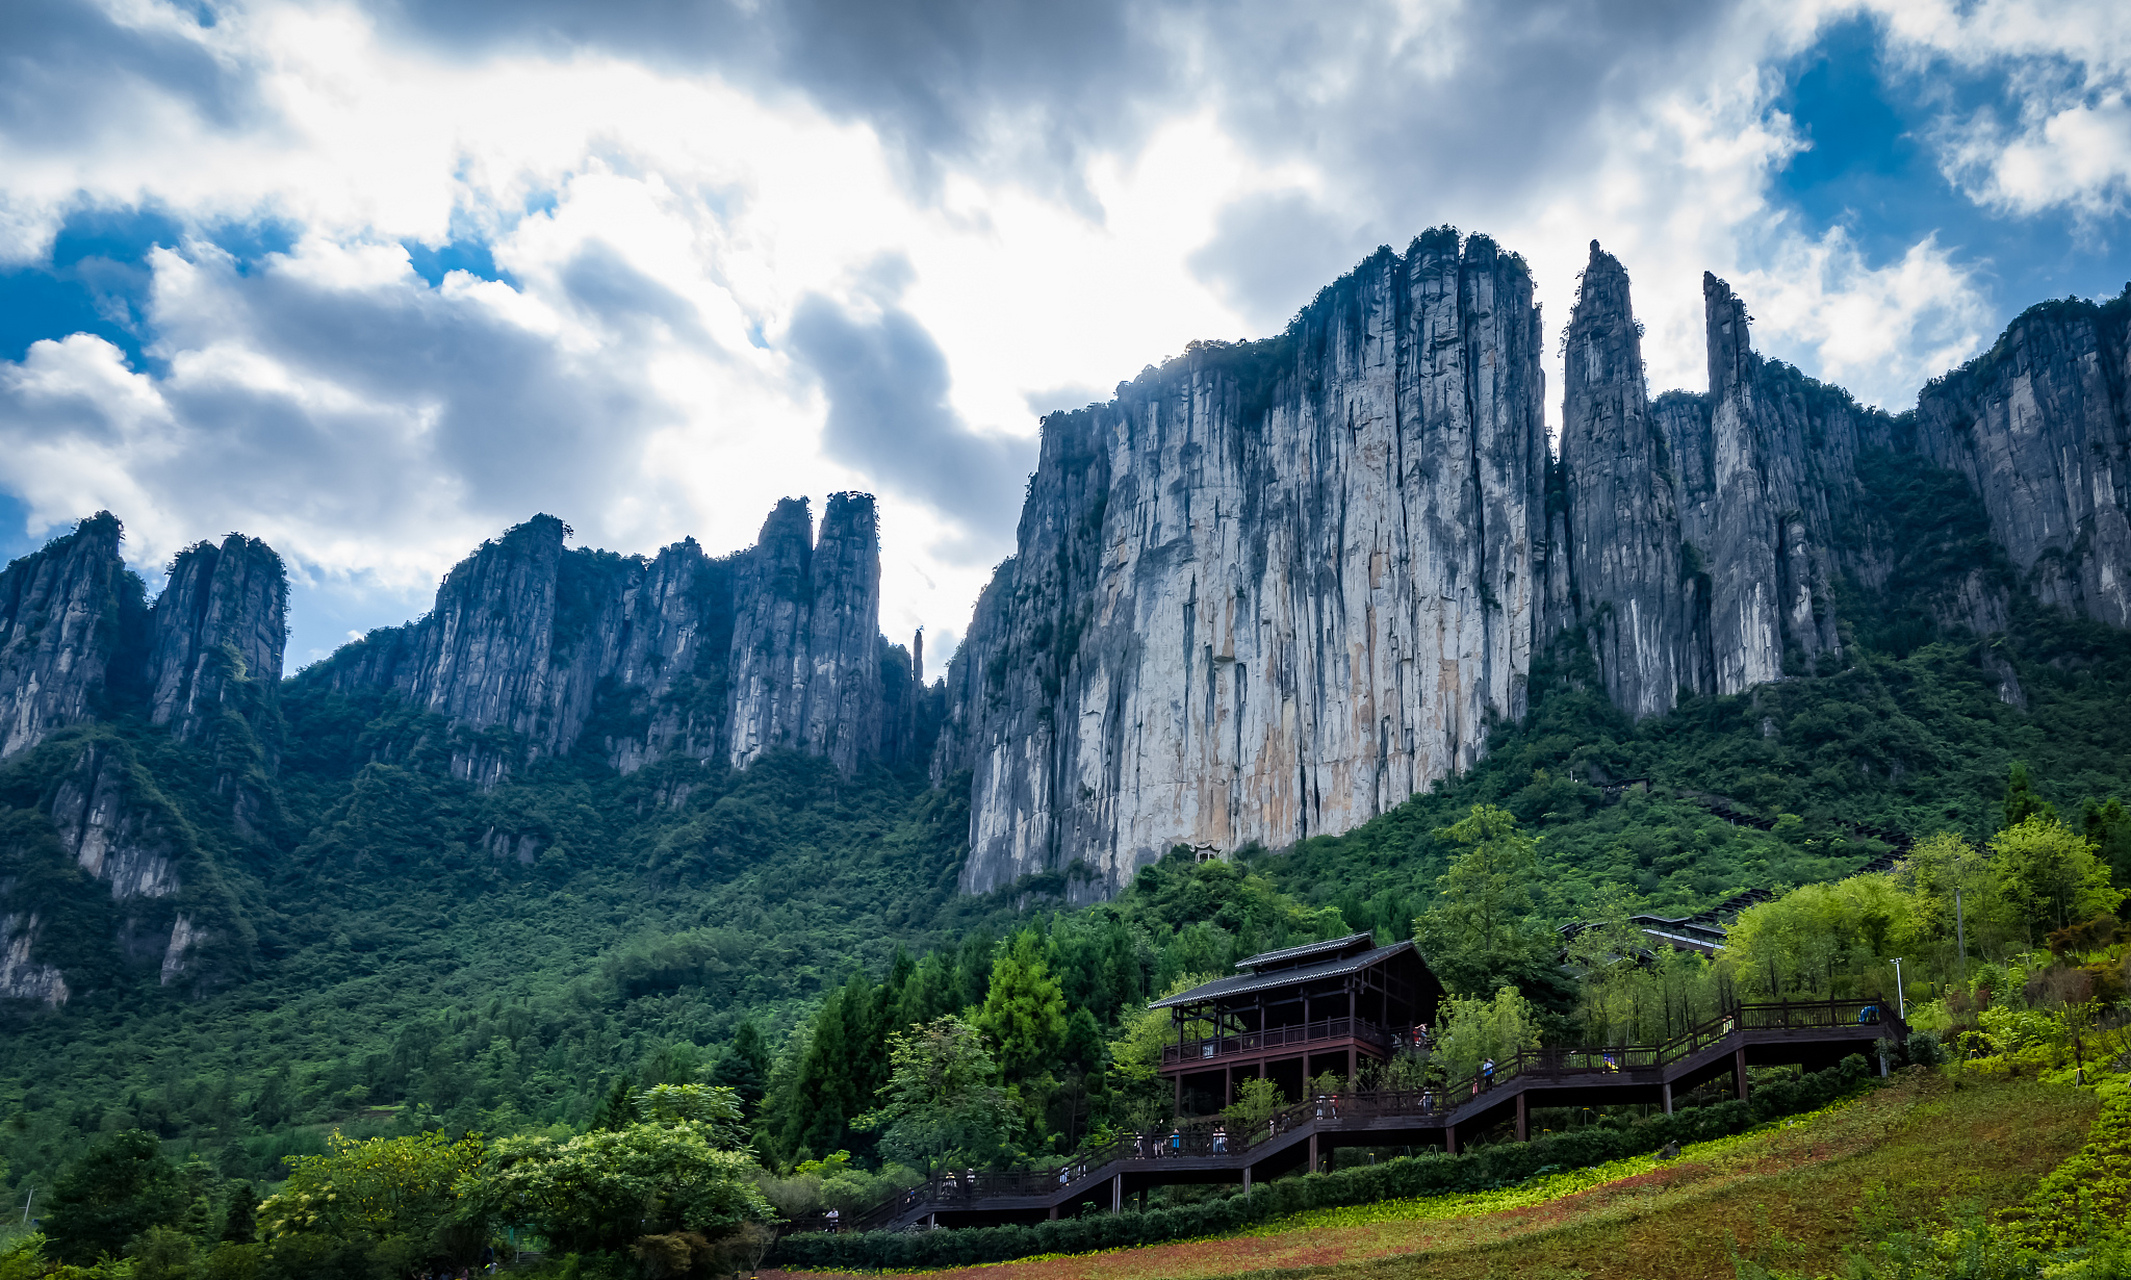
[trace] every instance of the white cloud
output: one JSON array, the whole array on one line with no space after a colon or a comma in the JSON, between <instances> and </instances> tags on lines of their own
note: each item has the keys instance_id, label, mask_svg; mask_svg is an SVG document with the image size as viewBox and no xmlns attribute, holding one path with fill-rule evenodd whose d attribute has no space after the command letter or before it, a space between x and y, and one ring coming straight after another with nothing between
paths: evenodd
<instances>
[{"instance_id":1,"label":"white cloud","mask_svg":"<svg viewBox=\"0 0 2131 1280\"><path fill-rule=\"evenodd\" d=\"M1034 436L1032 404L1111 385L1197 338L1262 334L1367 250L1445 221L1489 233L1533 262L1550 327L1564 324L1586 241L1598 236L1634 273L1654 387L1702 385L1701 270L1716 269L1746 293L1770 338L1809 367L1890 402L1972 346L1982 325L1972 283L1934 240L1876 268L1841 233L1809 234L1771 212L1768 179L1799 146L1768 67L1808 46L1833 5L1361 6L1337 11L1088 9L1081 40L1046 6L954 10L938 48L914 48L932 27L785 32L765 45L735 26L773 12L702 6L703 29L658 28L663 6L614 5L561 20L543 3L454 7L462 31L382 25L360 6L258 1L207 27L158 0L23 0L67 17L117 60L40 81L72 114L64 132L35 127L39 100L0 90L0 257L41 254L69 209L152 204L200 237L152 255L143 369L97 338L67 337L0 369L0 480L47 530L103 505L125 517L144 565L197 537L241 527L282 549L322 615L313 643L401 617L474 542L543 508L566 518L586 543L639 552L691 533L714 550L746 545L776 497L862 486L882 493L886 631L929 627L937 662L1014 530L880 456L913 421L1003 476ZM2106 189L2122 100L2096 96L2034 124L2030 149L1994 152L1991 182L2035 200ZM827 378L793 322L806 306L849 351L933 351L913 417L850 418L864 381ZM2047 26L1988 5L1905 14L1894 26L1913 46L1965 50ZM454 272L432 288L399 243L484 242L509 283ZM207 241L216 222L277 218L300 232L289 252L241 263ZM873 272L887 259L907 263L907 280L885 293ZM1265 270L1264 255L1308 253L1307 270Z\"/></svg>"}]
</instances>

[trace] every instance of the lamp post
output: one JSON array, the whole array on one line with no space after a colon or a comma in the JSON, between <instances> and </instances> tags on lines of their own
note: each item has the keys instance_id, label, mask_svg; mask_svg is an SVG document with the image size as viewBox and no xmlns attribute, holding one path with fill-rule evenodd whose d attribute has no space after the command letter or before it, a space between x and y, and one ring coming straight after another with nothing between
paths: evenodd
<instances>
[{"instance_id":1,"label":"lamp post","mask_svg":"<svg viewBox=\"0 0 2131 1280\"><path fill-rule=\"evenodd\" d=\"M1901 958L1893 958L1893 964L1896 970L1897 982L1898 1016L1906 1022L1906 1014L1905 995L1902 989Z\"/></svg>"}]
</instances>

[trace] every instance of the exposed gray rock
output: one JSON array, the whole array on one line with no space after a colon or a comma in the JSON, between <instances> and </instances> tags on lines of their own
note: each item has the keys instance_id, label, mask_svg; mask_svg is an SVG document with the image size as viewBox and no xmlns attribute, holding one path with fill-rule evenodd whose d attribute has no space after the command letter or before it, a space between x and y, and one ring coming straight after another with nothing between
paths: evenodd
<instances>
[{"instance_id":1,"label":"exposed gray rock","mask_svg":"<svg viewBox=\"0 0 2131 1280\"><path fill-rule=\"evenodd\" d=\"M8 565L0 574L0 758L32 748L54 730L90 720L103 706L113 660L142 625L146 614L139 579L125 569L118 550L122 534L120 523L106 511L84 520L71 533Z\"/></svg>"},{"instance_id":2,"label":"exposed gray rock","mask_svg":"<svg viewBox=\"0 0 2131 1280\"><path fill-rule=\"evenodd\" d=\"M187 741L202 739L225 704L248 714L277 696L286 641L287 584L284 563L264 542L233 533L219 546L205 541L184 550L172 563L168 583L153 609L148 666L151 722L170 726L174 736Z\"/></svg>"},{"instance_id":3,"label":"exposed gray rock","mask_svg":"<svg viewBox=\"0 0 2131 1280\"><path fill-rule=\"evenodd\" d=\"M2120 627L2131 626L2131 410L2125 399L2131 382L2131 286L2125 294L2103 305L2068 299L2036 306L2017 318L1988 353L1923 389L1915 418L1915 447L1940 465L1966 476L1989 511L1991 529L2036 600Z\"/></svg>"},{"instance_id":4,"label":"exposed gray rock","mask_svg":"<svg viewBox=\"0 0 2131 1280\"><path fill-rule=\"evenodd\" d=\"M55 966L38 962L31 954L41 932L41 920L36 912L0 912L0 998L36 1001L56 1009L67 1001L70 991L61 971Z\"/></svg>"},{"instance_id":5,"label":"exposed gray rock","mask_svg":"<svg viewBox=\"0 0 2131 1280\"><path fill-rule=\"evenodd\" d=\"M454 728L453 771L486 787L531 761L593 748L624 773L668 755L748 764L770 749L790 749L828 758L847 773L869 760L892 758L909 738L900 703L886 700L882 672L898 655L879 634L879 553L874 501L868 494L832 494L817 541L805 499L786 499L772 512L755 547L723 559L710 559L691 538L647 559L565 547L568 528L552 516L539 516L481 547L447 575L430 616L370 634L304 675L347 692L383 689L443 718ZM582 741L597 724L596 742Z\"/></svg>"},{"instance_id":6,"label":"exposed gray rock","mask_svg":"<svg viewBox=\"0 0 2131 1280\"><path fill-rule=\"evenodd\" d=\"M64 847L88 876L107 883L114 901L143 897L169 897L179 892L182 883L174 867L173 835L162 827L154 810L129 803L132 779L125 754L105 742L96 742L84 750L54 791L49 815Z\"/></svg>"},{"instance_id":7,"label":"exposed gray rock","mask_svg":"<svg viewBox=\"0 0 2131 1280\"><path fill-rule=\"evenodd\" d=\"M1178 842L1230 848L1255 840L1275 845L1357 824L1478 758L1491 720L1521 716L1533 643L1545 630L1546 453L1540 319L1524 263L1477 236L1462 246L1447 227L1416 241L1405 256L1384 249L1320 296L1278 340L1203 346L1121 388L1111 404L1045 419L1040 463L1020 522L1018 551L989 584L948 678L948 710L934 775L973 770L972 835L962 889L982 893L1025 874L1087 864L1099 893Z\"/></svg>"},{"instance_id":8,"label":"exposed gray rock","mask_svg":"<svg viewBox=\"0 0 2131 1280\"><path fill-rule=\"evenodd\" d=\"M1681 527L1678 474L1665 428L1647 400L1640 327L1633 316L1628 275L1594 240L1564 344L1564 413L1560 447L1570 599L1575 602L1612 701L1636 717L1660 714L1673 707L1679 688L1708 689L1713 683L1708 621L1710 577L1696 564Z\"/></svg>"}]
</instances>

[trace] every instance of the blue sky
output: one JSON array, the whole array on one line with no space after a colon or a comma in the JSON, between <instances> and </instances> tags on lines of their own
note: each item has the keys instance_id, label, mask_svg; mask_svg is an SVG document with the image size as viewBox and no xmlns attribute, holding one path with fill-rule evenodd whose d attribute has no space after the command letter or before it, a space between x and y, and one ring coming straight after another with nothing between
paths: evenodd
<instances>
[{"instance_id":1,"label":"blue sky","mask_svg":"<svg viewBox=\"0 0 2131 1280\"><path fill-rule=\"evenodd\" d=\"M1897 410L1924 380L1988 345L2009 317L2044 296L2112 296L2130 279L2131 23L2121 5L2065 0L1771 5L1648 0L1287 5L775 0L766 3L530 0L19 1L0 9L0 555L18 555L101 507L128 523L128 554L149 580L180 546L240 529L272 542L294 574L292 667L362 631L421 613L441 573L480 540L540 510L564 516L585 544L643 553L690 534L719 552L746 545L777 497L866 487L882 497L885 629L928 628L931 659L943 663L993 562L1006 553L1040 412L1079 404L1196 338L1261 336L1369 250L1442 222L1492 234L1533 262L1550 325L1564 323L1588 240L1599 237L1631 270L1654 389L1702 385L1699 273L1715 269L1750 301L1759 348Z\"/></svg>"}]
</instances>

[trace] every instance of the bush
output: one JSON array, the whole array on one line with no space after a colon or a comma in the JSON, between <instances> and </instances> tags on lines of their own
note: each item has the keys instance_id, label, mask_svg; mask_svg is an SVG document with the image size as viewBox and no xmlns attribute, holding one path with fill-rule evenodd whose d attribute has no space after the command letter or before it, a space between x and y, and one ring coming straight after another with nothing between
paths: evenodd
<instances>
[{"instance_id":1,"label":"bush","mask_svg":"<svg viewBox=\"0 0 2131 1280\"><path fill-rule=\"evenodd\" d=\"M1947 1058L1938 1036L1929 1031L1919 1030L1911 1033L1904 1047L1906 1060L1911 1065L1930 1067L1939 1065Z\"/></svg>"},{"instance_id":2,"label":"bush","mask_svg":"<svg viewBox=\"0 0 2131 1280\"><path fill-rule=\"evenodd\" d=\"M1138 1213L1096 1214L1035 1224L914 1233L795 1234L778 1242L773 1260L778 1266L835 1269L917 1269L980 1264L1046 1253L1077 1253L1219 1234L1311 1209L1482 1190L1523 1181L1545 1168L1580 1168L1658 1150L1669 1144L1703 1141L1738 1132L1775 1117L1816 1109L1862 1088L1872 1075L1863 1056L1853 1054L1835 1068L1760 1088L1749 1102L1726 1101L1620 1127L1601 1126L1524 1143L1488 1147L1457 1156L1403 1157L1368 1166L1259 1184L1249 1192L1204 1203Z\"/></svg>"}]
</instances>

